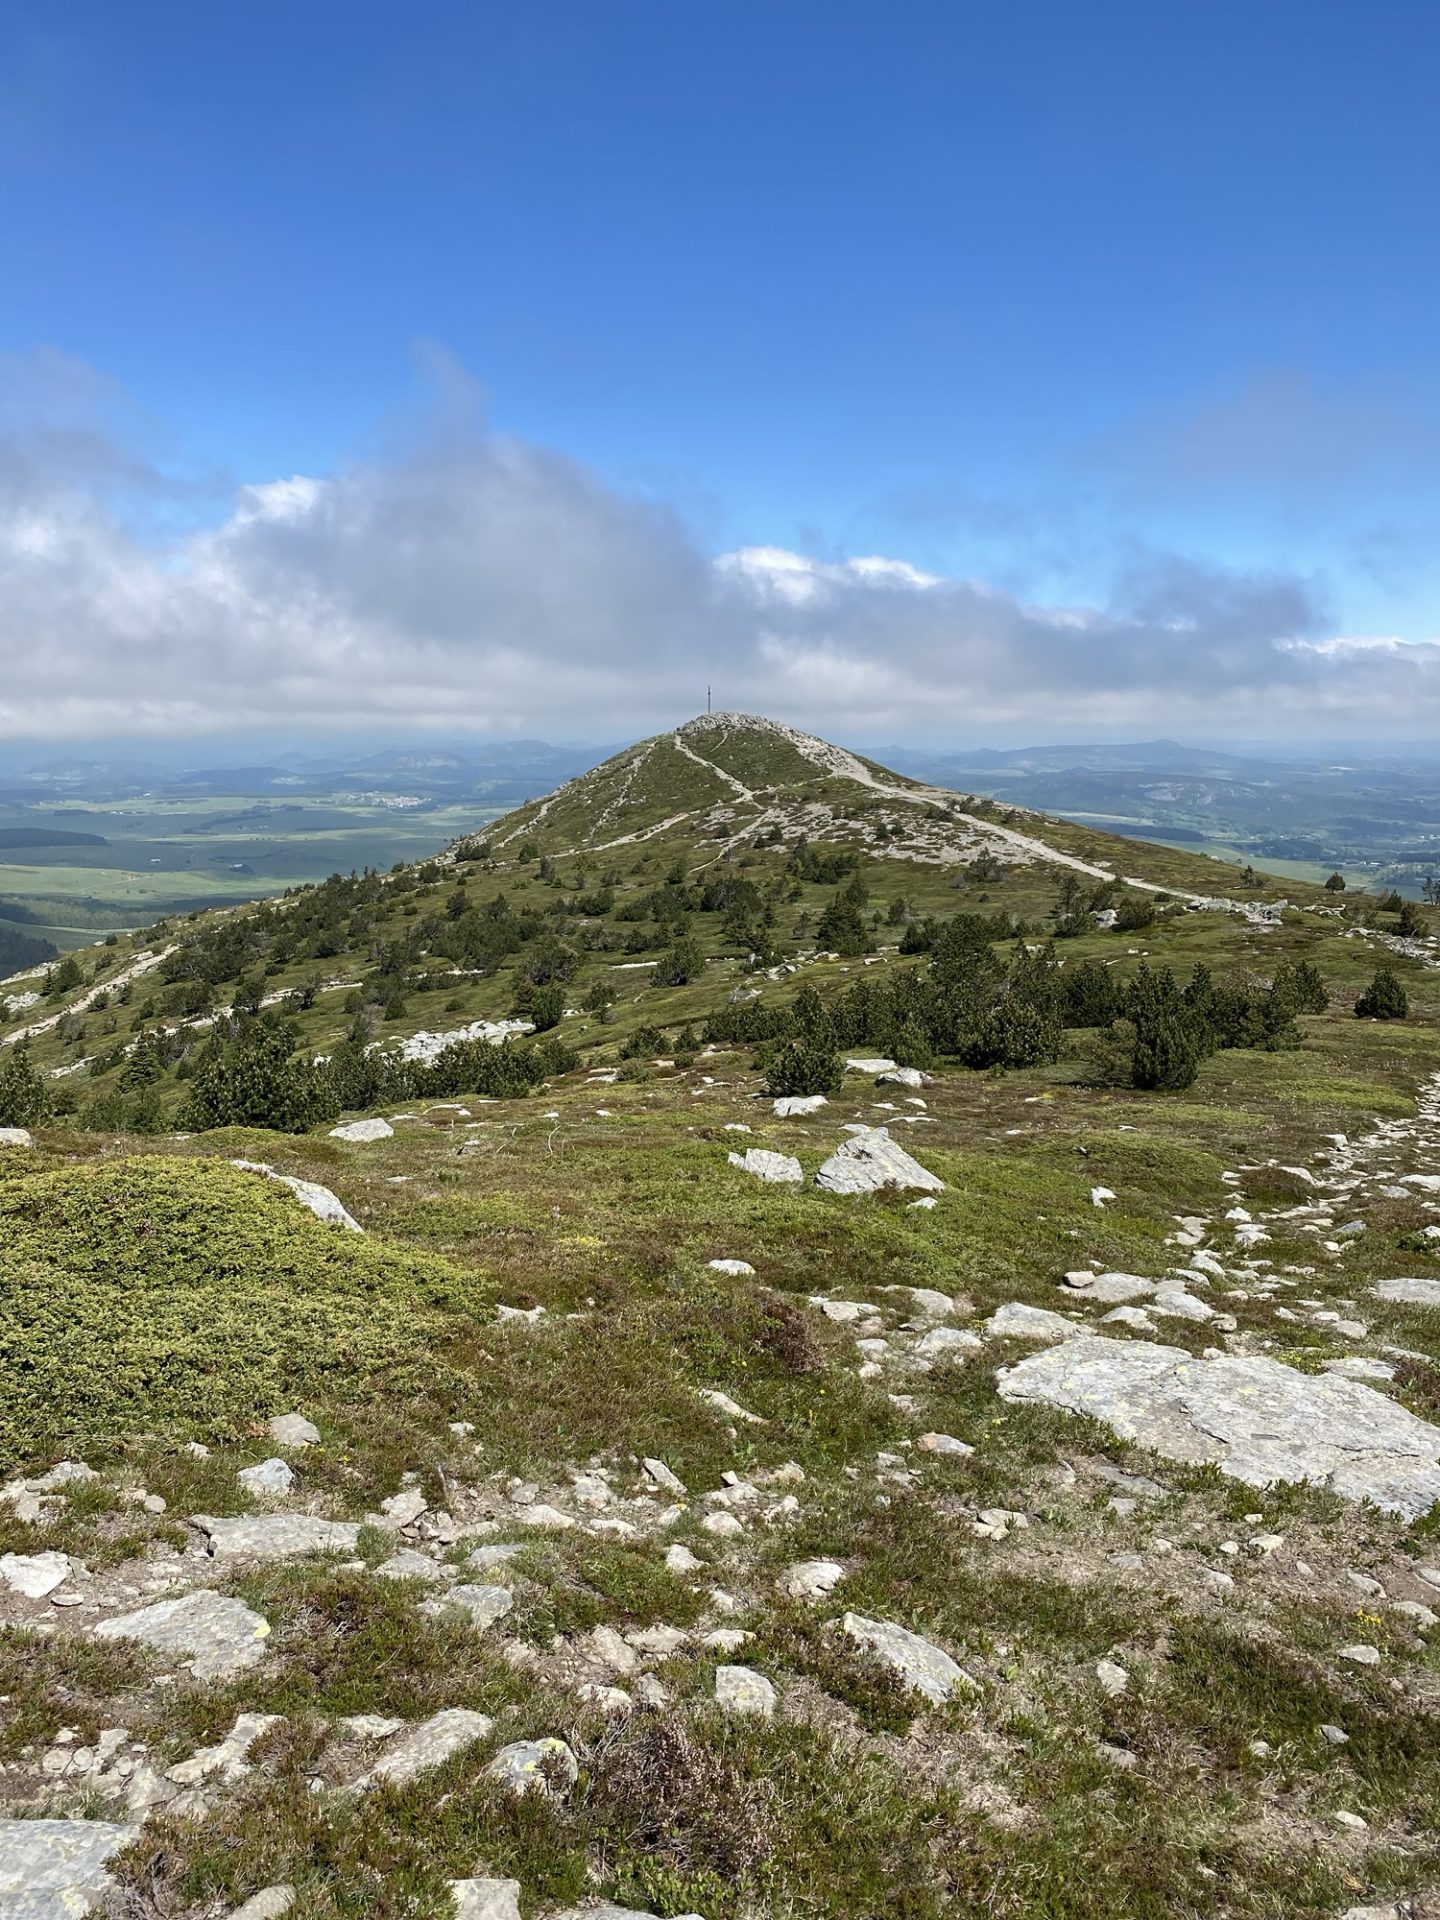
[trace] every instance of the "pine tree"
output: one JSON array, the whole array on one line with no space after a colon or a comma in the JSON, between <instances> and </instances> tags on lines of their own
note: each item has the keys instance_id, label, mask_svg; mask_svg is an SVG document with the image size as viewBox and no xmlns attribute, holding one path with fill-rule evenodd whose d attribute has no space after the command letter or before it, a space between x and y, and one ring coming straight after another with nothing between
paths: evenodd
<instances>
[{"instance_id":1,"label":"pine tree","mask_svg":"<svg viewBox=\"0 0 1440 1920\"><path fill-rule=\"evenodd\" d=\"M1369 986L1356 1002L1355 1011L1357 1017L1385 1020L1403 1020L1409 1016L1408 995L1393 970L1383 967L1374 976Z\"/></svg>"},{"instance_id":2,"label":"pine tree","mask_svg":"<svg viewBox=\"0 0 1440 1920\"><path fill-rule=\"evenodd\" d=\"M0 1126L25 1127L38 1123L45 1117L50 1105L46 1084L31 1063L25 1048L18 1046L8 1050L9 1057L0 1062Z\"/></svg>"}]
</instances>

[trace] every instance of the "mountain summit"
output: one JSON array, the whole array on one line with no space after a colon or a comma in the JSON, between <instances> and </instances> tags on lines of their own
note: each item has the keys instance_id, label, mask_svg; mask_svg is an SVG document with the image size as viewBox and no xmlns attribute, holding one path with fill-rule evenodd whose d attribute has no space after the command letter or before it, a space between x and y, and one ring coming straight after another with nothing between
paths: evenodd
<instances>
[{"instance_id":1,"label":"mountain summit","mask_svg":"<svg viewBox=\"0 0 1440 1920\"><path fill-rule=\"evenodd\" d=\"M839 841L881 857L941 865L969 864L987 855L1011 866L1041 860L1108 878L1110 870L1059 850L1029 830L1033 817L1006 808L1004 822L990 804L900 775L852 751L764 716L713 711L636 744L499 823L491 840L496 852L511 855L522 845L553 854L607 851L672 836L685 841L696 858L716 857L743 842Z\"/></svg>"}]
</instances>

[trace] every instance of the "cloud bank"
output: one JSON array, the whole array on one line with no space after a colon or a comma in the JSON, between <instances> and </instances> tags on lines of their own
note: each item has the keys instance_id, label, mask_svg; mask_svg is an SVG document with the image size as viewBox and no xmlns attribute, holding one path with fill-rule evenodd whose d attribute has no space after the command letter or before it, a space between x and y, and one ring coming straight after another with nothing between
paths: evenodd
<instances>
[{"instance_id":1,"label":"cloud bank","mask_svg":"<svg viewBox=\"0 0 1440 1920\"><path fill-rule=\"evenodd\" d=\"M1292 575L1233 571L1161 554L1130 567L1101 606L1044 605L877 555L829 563L768 546L714 556L665 504L621 491L563 454L490 431L474 419L323 477L291 476L236 489L197 523L195 489L178 488L127 441L97 378L52 355L25 389L50 393L52 405L14 405L15 365L0 365L0 738L199 737L255 729L461 732L618 738L689 716L713 684L718 706L759 710L849 738L1109 737L1159 732L1224 737L1413 738L1440 723L1440 646L1335 634L1315 585Z\"/></svg>"}]
</instances>

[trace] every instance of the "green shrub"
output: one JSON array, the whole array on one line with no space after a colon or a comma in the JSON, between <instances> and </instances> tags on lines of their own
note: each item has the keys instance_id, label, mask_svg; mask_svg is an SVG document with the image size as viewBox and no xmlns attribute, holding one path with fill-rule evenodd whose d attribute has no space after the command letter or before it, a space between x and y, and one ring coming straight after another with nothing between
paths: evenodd
<instances>
[{"instance_id":1,"label":"green shrub","mask_svg":"<svg viewBox=\"0 0 1440 1920\"><path fill-rule=\"evenodd\" d=\"M1355 1013L1357 1017L1385 1020L1402 1020L1408 1017L1409 1009L1407 993L1392 969L1382 968L1376 972L1369 986L1356 1002Z\"/></svg>"},{"instance_id":2,"label":"green shrub","mask_svg":"<svg viewBox=\"0 0 1440 1920\"><path fill-rule=\"evenodd\" d=\"M149 1156L36 1172L0 1170L0 1236L7 1250L0 1290L0 1470L142 1433L235 1441L266 1415L292 1407L392 1400L402 1405L459 1389L444 1350L488 1312L490 1286L436 1257L395 1250L315 1220L285 1188L222 1164Z\"/></svg>"},{"instance_id":3,"label":"green shrub","mask_svg":"<svg viewBox=\"0 0 1440 1920\"><path fill-rule=\"evenodd\" d=\"M297 1035L292 1023L268 1019L236 1022L208 1042L198 1061L180 1124L189 1131L204 1131L225 1126L250 1126L297 1133L338 1115L339 1106L329 1074L294 1056Z\"/></svg>"},{"instance_id":4,"label":"green shrub","mask_svg":"<svg viewBox=\"0 0 1440 1920\"><path fill-rule=\"evenodd\" d=\"M765 1091L773 1097L839 1093L843 1080L843 1065L837 1052L822 1039L812 1039L802 1036L776 1044L765 1056Z\"/></svg>"}]
</instances>

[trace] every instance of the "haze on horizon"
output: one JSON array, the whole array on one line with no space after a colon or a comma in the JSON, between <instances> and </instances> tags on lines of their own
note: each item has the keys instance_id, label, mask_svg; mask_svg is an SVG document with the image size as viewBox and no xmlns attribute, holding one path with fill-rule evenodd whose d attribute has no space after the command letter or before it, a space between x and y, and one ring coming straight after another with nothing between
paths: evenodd
<instances>
[{"instance_id":1,"label":"haze on horizon","mask_svg":"<svg viewBox=\"0 0 1440 1920\"><path fill-rule=\"evenodd\" d=\"M8 275L0 351L0 745L132 741L205 761L207 741L516 737L620 743L718 701L855 743L1149 739L1322 745L1424 741L1440 720L1440 391L1434 74L1440 17L1422 3L1194 9L1171 4L826 6L436 5L417 18L374 4L257 5L238 18L160 1L123 13L82 0L62 17L22 0L0 22L0 181Z\"/></svg>"}]
</instances>

